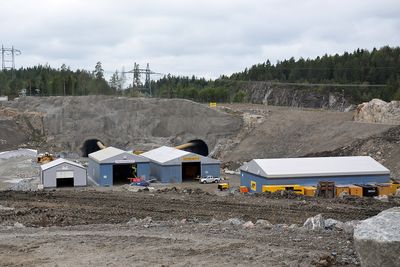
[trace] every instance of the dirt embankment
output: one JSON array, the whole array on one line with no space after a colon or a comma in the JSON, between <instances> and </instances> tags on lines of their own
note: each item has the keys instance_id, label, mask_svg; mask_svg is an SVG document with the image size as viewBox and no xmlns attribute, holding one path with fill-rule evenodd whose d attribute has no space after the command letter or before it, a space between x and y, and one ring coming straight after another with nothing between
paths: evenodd
<instances>
[{"instance_id":1,"label":"dirt embankment","mask_svg":"<svg viewBox=\"0 0 400 267\"><path fill-rule=\"evenodd\" d=\"M302 109L249 104L235 104L233 105L224 105L224 108L241 113L244 118L244 125L240 134L229 143L229 150L222 146L220 158L233 169L239 167L243 161L248 161L255 158L299 157L323 151L328 151L351 144L356 141L384 132L393 127L393 125L366 123L360 123L353 121L353 116L352 112L341 112L327 111L312 109Z\"/></svg>"},{"instance_id":2,"label":"dirt embankment","mask_svg":"<svg viewBox=\"0 0 400 267\"><path fill-rule=\"evenodd\" d=\"M400 180L400 126L397 126L382 133L363 139L357 140L350 144L333 150L308 154L307 156L358 156L365 156L367 155L372 157L391 170L391 178Z\"/></svg>"}]
</instances>

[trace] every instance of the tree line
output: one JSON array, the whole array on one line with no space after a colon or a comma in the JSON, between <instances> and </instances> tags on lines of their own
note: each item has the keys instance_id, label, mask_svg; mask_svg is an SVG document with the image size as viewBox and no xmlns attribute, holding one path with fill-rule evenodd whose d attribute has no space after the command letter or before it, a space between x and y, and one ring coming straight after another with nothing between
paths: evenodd
<instances>
[{"instance_id":1,"label":"tree line","mask_svg":"<svg viewBox=\"0 0 400 267\"><path fill-rule=\"evenodd\" d=\"M374 98L380 98L387 101L394 100L400 100L400 47L393 48L386 46L379 49L375 48L371 51L363 49L358 49L352 53L345 52L341 55L326 55L312 59L301 59L296 60L292 57L288 60L279 61L274 65L268 60L263 63L257 64L241 72L235 73L230 76L223 76L213 81L194 77L177 77L168 75L154 83L156 95L160 97L171 97L186 98L198 101L241 102L246 100L246 85L253 81L268 81L278 83L296 83L292 87L298 86L300 91L305 89L300 85L319 84L314 87L307 87L307 90L314 90L328 92L343 92L355 102L368 101ZM385 85L383 86L372 86L374 85Z\"/></svg>"},{"instance_id":2,"label":"tree line","mask_svg":"<svg viewBox=\"0 0 400 267\"><path fill-rule=\"evenodd\" d=\"M343 92L354 102L368 101L373 98L380 98L387 101L394 100L400 100L400 47L385 47L371 50L359 49L351 53L346 52L342 54L326 55L312 59L296 59L292 58L272 64L269 60L263 63L256 64L245 70L228 76L223 75L214 80L208 80L204 78L167 75L156 81L151 81L153 96L164 98L183 98L201 102L245 102L248 98L247 86L252 82L265 81L273 83L296 83L299 90L314 90L326 92ZM47 65L11 70L0 71L0 95L17 96L21 93L21 89L26 89L27 95L41 95L45 96L56 95L122 94L132 96L141 95L133 83L128 89L124 88L126 78L123 71L121 73L115 72L107 82L101 62L97 62L93 71L81 70L73 71L64 64L57 70ZM362 84L366 86L343 87L342 85ZM318 84L318 86L303 88L309 84ZM366 85L385 85L381 86L368 86ZM322 84L331 84L326 87Z\"/></svg>"},{"instance_id":3,"label":"tree line","mask_svg":"<svg viewBox=\"0 0 400 267\"><path fill-rule=\"evenodd\" d=\"M114 94L115 90L110 87L104 76L104 71L100 61L95 66L94 71L80 70L73 71L64 64L58 69L54 69L47 65L41 65L13 70L6 70L0 71L0 95L7 95L11 97L15 97L21 95L21 93L28 95L53 96L56 95L67 95L110 94Z\"/></svg>"}]
</instances>

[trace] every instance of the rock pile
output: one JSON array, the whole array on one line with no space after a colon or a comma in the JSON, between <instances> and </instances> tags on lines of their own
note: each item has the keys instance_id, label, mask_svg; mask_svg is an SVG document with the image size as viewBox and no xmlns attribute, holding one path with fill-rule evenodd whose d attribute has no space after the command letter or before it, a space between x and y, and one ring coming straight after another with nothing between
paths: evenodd
<instances>
[{"instance_id":1,"label":"rock pile","mask_svg":"<svg viewBox=\"0 0 400 267\"><path fill-rule=\"evenodd\" d=\"M400 125L400 101L392 101L388 103L382 100L378 99L374 99L369 102L361 103L363 104L358 105L356 110L354 114L354 120L356 121L370 123L379 123Z\"/></svg>"}]
</instances>

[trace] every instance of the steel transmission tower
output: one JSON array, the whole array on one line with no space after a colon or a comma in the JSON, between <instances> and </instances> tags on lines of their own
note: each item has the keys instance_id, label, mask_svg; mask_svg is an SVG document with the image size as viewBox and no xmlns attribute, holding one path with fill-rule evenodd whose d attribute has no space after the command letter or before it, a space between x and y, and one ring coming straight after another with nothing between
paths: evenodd
<instances>
[{"instance_id":1,"label":"steel transmission tower","mask_svg":"<svg viewBox=\"0 0 400 267\"><path fill-rule=\"evenodd\" d=\"M8 70L6 69L14 70L15 68L15 56L20 55L21 53L21 51L17 49L15 49L12 45L12 48L4 48L3 44L1 49L2 59L2 70Z\"/></svg>"},{"instance_id":2,"label":"steel transmission tower","mask_svg":"<svg viewBox=\"0 0 400 267\"><path fill-rule=\"evenodd\" d=\"M157 73L153 71L150 70L149 63L147 63L146 69L141 69L137 63L135 61L133 70L124 72L125 73L132 73L133 75L133 82L132 87L137 88L141 91L148 94L150 96L152 96L151 83L151 75L157 74L158 75L162 75L161 73ZM145 84L143 85L140 78L141 78L141 74L145 74Z\"/></svg>"}]
</instances>

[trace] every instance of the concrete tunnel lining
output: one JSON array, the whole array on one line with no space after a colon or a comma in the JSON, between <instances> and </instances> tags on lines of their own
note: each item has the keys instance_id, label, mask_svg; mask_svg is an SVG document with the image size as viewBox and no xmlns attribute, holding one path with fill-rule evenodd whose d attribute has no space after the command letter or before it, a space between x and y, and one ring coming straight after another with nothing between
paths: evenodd
<instances>
[{"instance_id":1,"label":"concrete tunnel lining","mask_svg":"<svg viewBox=\"0 0 400 267\"><path fill-rule=\"evenodd\" d=\"M101 150L97 143L100 142L104 144L101 140L94 138L93 139L89 139L85 140L81 148L82 156L84 157L88 157L89 154L97 151Z\"/></svg>"},{"instance_id":2,"label":"concrete tunnel lining","mask_svg":"<svg viewBox=\"0 0 400 267\"><path fill-rule=\"evenodd\" d=\"M190 152L195 153L204 156L208 156L209 154L209 150L208 146L205 141L204 141L200 139L193 139L195 140L191 140L186 144L193 144L191 145L181 149L188 152Z\"/></svg>"}]
</instances>

